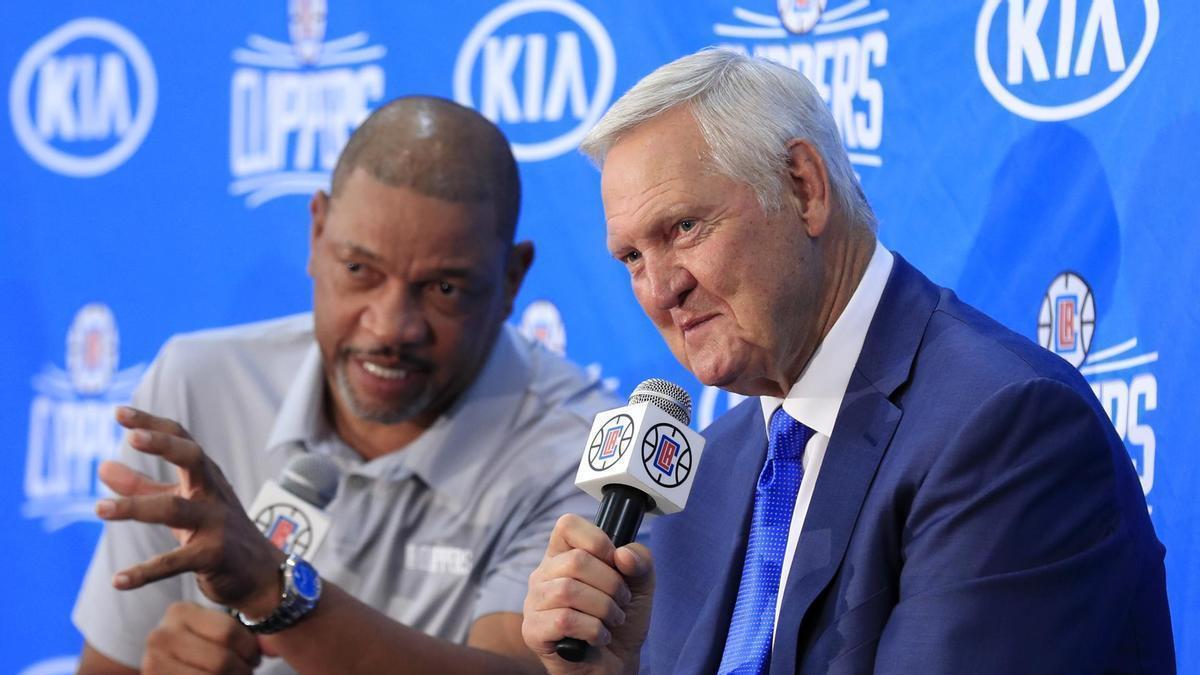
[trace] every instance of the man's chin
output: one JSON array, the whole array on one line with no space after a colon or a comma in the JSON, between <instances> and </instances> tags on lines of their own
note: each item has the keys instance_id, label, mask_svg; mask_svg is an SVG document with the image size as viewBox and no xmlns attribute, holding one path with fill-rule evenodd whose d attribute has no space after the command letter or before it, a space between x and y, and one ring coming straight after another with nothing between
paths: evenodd
<instances>
[{"instance_id":1,"label":"man's chin","mask_svg":"<svg viewBox=\"0 0 1200 675\"><path fill-rule=\"evenodd\" d=\"M350 407L352 413L360 419L378 424L391 425L409 422L425 413L425 406L421 405L363 405L356 400Z\"/></svg>"},{"instance_id":2,"label":"man's chin","mask_svg":"<svg viewBox=\"0 0 1200 675\"><path fill-rule=\"evenodd\" d=\"M433 397L429 390L425 389L413 396L408 396L403 400L381 400L376 397L366 395L349 382L348 378L342 377L339 382L342 396L352 414L359 419L373 423L389 425L405 423L420 417L427 412Z\"/></svg>"}]
</instances>

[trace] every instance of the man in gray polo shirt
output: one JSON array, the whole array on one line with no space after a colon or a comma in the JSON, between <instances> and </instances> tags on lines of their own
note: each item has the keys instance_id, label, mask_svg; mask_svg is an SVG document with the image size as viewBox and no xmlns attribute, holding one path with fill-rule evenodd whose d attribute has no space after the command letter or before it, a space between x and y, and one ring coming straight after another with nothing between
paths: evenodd
<instances>
[{"instance_id":1,"label":"man in gray polo shirt","mask_svg":"<svg viewBox=\"0 0 1200 675\"><path fill-rule=\"evenodd\" d=\"M549 533L560 514L595 509L570 480L593 414L617 403L578 368L531 344L503 323L533 257L533 244L512 242L520 198L516 166L501 132L474 112L440 99L407 97L377 110L351 138L335 170L331 193L313 197L310 272L314 281L314 314L176 337L166 344L120 421L131 429L120 461L103 464L100 477L123 497L98 504L101 518L171 525L171 529L129 521L107 524L72 616L86 639L80 672L151 670L245 671L259 664L261 646L284 657L266 660L261 671L403 669L409 672L539 669L520 638L520 616L529 572L539 563ZM276 634L257 640L221 607L240 610L245 617L269 618L280 613L282 555L259 534L241 508L298 453L326 454L343 469L337 496L327 509L334 525L311 562L325 582L315 609ZM383 641L407 655L405 664L373 662L370 646Z\"/></svg>"}]
</instances>

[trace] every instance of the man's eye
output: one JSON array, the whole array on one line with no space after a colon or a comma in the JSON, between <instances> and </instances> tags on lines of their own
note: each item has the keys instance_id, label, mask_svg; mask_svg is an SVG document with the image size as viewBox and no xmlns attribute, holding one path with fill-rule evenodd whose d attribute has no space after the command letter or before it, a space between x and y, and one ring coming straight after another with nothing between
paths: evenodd
<instances>
[{"instance_id":1,"label":"man's eye","mask_svg":"<svg viewBox=\"0 0 1200 675\"><path fill-rule=\"evenodd\" d=\"M679 222L677 226L681 232L688 232L694 229L697 224L695 220L686 219Z\"/></svg>"},{"instance_id":2,"label":"man's eye","mask_svg":"<svg viewBox=\"0 0 1200 675\"><path fill-rule=\"evenodd\" d=\"M623 263L629 264L633 263L641 259L641 255L639 251L634 250L628 252L623 255L621 259Z\"/></svg>"},{"instance_id":3,"label":"man's eye","mask_svg":"<svg viewBox=\"0 0 1200 675\"><path fill-rule=\"evenodd\" d=\"M366 267L361 263L355 262L348 262L344 264L346 271L353 275L357 275L361 273Z\"/></svg>"},{"instance_id":4,"label":"man's eye","mask_svg":"<svg viewBox=\"0 0 1200 675\"><path fill-rule=\"evenodd\" d=\"M437 282L431 285L431 289L441 295L448 296L454 295L459 289L453 284L446 282Z\"/></svg>"}]
</instances>

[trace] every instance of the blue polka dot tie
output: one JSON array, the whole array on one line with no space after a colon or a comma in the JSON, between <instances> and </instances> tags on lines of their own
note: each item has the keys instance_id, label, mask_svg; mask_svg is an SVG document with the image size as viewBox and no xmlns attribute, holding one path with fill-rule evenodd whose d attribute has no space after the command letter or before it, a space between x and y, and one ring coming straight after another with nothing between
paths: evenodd
<instances>
[{"instance_id":1,"label":"blue polka dot tie","mask_svg":"<svg viewBox=\"0 0 1200 675\"><path fill-rule=\"evenodd\" d=\"M788 415L781 407L772 415L769 427L768 452L756 488L755 501L745 562L719 673L754 674L765 672L770 655L780 577L795 500L803 473L801 457L812 430Z\"/></svg>"}]
</instances>

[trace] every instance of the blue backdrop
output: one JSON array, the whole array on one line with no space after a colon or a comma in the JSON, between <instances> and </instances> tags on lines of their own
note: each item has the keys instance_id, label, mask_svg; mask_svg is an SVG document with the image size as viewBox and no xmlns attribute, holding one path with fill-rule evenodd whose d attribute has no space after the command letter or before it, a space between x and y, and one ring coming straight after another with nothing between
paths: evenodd
<instances>
[{"instance_id":1,"label":"blue backdrop","mask_svg":"<svg viewBox=\"0 0 1200 675\"><path fill-rule=\"evenodd\" d=\"M8 581L0 672L66 672L82 642L67 618L99 528L89 512L99 493L95 463L111 453L119 435L110 417L169 334L306 310L307 195L323 185L346 136L370 109L397 95L426 92L454 98L497 120L513 142L527 190L519 235L536 241L540 252L512 320L556 349L597 371L623 393L647 375L670 377L692 388L699 426L725 411L736 397L701 387L678 366L633 301L624 270L606 255L597 174L574 146L612 100L655 66L713 43L781 61L808 74L828 101L881 224L880 237L943 285L1079 367L1105 405L1139 472L1158 534L1168 547L1168 578L1181 671L1200 674L1200 519L1195 403L1187 388L1200 374L1197 181L1200 159L1200 74L1192 60L1200 35L1200 8L1193 2L1146 0L712 0L653 4L630 0L409 3L322 2L92 3L7 3L0 22L0 70L8 85L8 117L0 142L8 194L0 259L4 329L0 335L0 420L10 439L0 457L0 576Z\"/></svg>"}]
</instances>

